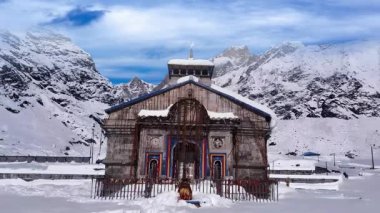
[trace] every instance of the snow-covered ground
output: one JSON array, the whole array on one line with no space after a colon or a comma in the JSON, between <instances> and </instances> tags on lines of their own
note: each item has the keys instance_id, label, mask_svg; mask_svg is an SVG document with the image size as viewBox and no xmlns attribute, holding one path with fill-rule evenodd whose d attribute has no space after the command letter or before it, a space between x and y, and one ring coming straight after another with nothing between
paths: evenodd
<instances>
[{"instance_id":1,"label":"snow-covered ground","mask_svg":"<svg viewBox=\"0 0 380 213\"><path fill-rule=\"evenodd\" d=\"M155 198L148 199L142 198L133 201L90 199L91 180L38 180L27 182L19 179L5 180L0 180L0 202L1 212L13 213L30 212L57 212L84 213L88 212L99 213L149 212L229 212L233 211L238 212L290 212L294 213L301 212L376 212L380 195L380 168L370 170L369 160L351 161L340 162L343 171L349 174L349 178L336 183L314 184L290 183L290 187L280 184L279 191L280 201L275 203L236 202L213 195L207 195L199 193L194 193L194 198L201 201L202 208L198 208L182 201L177 201L177 194L173 192L162 193ZM375 162L379 165L380 161Z\"/></svg>"},{"instance_id":2,"label":"snow-covered ground","mask_svg":"<svg viewBox=\"0 0 380 213\"><path fill-rule=\"evenodd\" d=\"M344 155L351 152L356 158L369 159L371 155L370 146L375 146L374 156L380 157L380 118L363 118L347 120L332 118L303 118L295 120L278 120L277 124L271 135L268 143L274 142L276 145L268 147L269 162L273 162L274 160L288 158L284 155L289 152L295 152L299 155L309 151L321 154L320 160L325 160L332 161L334 152L337 159L342 160L349 159Z\"/></svg>"},{"instance_id":3,"label":"snow-covered ground","mask_svg":"<svg viewBox=\"0 0 380 213\"><path fill-rule=\"evenodd\" d=\"M77 175L104 175L104 168L105 168L104 164L93 164L71 163L39 163L31 162L33 163L21 162L14 162L12 163L0 163L0 174L2 173L7 174L11 173L18 174L54 174Z\"/></svg>"},{"instance_id":4,"label":"snow-covered ground","mask_svg":"<svg viewBox=\"0 0 380 213\"><path fill-rule=\"evenodd\" d=\"M270 165L270 170L308 170L313 171L315 170L315 166L317 162L316 160L308 159L278 159L280 160L273 161Z\"/></svg>"},{"instance_id":5,"label":"snow-covered ground","mask_svg":"<svg viewBox=\"0 0 380 213\"><path fill-rule=\"evenodd\" d=\"M39 104L35 97L29 97L25 98L34 106L26 109L17 108L17 104L13 103L10 99L4 97L0 97L0 105L3 104L8 107L21 110L19 113L11 113L0 106L0 154L5 155L21 155L64 156L68 154L71 156L88 156L89 150L88 144L83 142L86 146L78 142L83 141L79 134L86 135L87 138L92 138L92 125L96 123L90 116L101 112L109 106L94 100L84 101L77 101L72 97L60 94L59 98L63 98L73 103L69 110L52 101L49 95L46 91L42 91L38 94L44 104L43 106ZM94 137L96 141L100 141L100 126L96 124L94 130ZM94 147L98 149L99 143ZM86 109L85 113L82 109Z\"/></svg>"}]
</instances>

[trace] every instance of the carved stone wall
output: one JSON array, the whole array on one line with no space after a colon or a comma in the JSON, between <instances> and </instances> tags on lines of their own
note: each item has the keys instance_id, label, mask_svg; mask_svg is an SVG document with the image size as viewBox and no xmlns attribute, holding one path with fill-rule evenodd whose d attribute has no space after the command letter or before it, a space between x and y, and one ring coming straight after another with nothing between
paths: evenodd
<instances>
[{"instance_id":1,"label":"carved stone wall","mask_svg":"<svg viewBox=\"0 0 380 213\"><path fill-rule=\"evenodd\" d=\"M165 139L166 131L157 129L142 129L140 132L139 150L138 167L137 173L140 177L145 175L145 166L146 162L145 161L146 153L161 153L165 152Z\"/></svg>"}]
</instances>

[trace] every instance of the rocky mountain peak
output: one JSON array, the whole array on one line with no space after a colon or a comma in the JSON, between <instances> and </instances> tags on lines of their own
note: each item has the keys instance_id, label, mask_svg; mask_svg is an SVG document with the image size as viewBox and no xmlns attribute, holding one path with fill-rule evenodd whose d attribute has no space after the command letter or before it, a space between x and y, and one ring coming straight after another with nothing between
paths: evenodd
<instances>
[{"instance_id":1,"label":"rocky mountain peak","mask_svg":"<svg viewBox=\"0 0 380 213\"><path fill-rule=\"evenodd\" d=\"M30 31L26 32L26 37L32 40L39 41L47 41L55 43L61 43L72 42L71 39L61 34L56 33L50 30L44 29L38 28L40 29L34 29Z\"/></svg>"},{"instance_id":2,"label":"rocky mountain peak","mask_svg":"<svg viewBox=\"0 0 380 213\"><path fill-rule=\"evenodd\" d=\"M285 42L281 44L270 49L261 56L260 58L266 58L264 59L272 58L270 59L282 57L288 54L290 54L294 52L298 49L303 47L305 46L301 43L297 42Z\"/></svg>"},{"instance_id":3,"label":"rocky mountain peak","mask_svg":"<svg viewBox=\"0 0 380 213\"><path fill-rule=\"evenodd\" d=\"M380 46L379 42L363 41L344 43L343 44L309 45L291 42L284 43L270 49L263 54L258 56L256 60L241 66L232 65L224 67L223 74L214 78L214 82L219 85L225 87L256 100L272 108L281 119L293 119L305 117L331 117L345 119L357 118L362 116L369 117L379 117L380 103L380 86Z\"/></svg>"},{"instance_id":4,"label":"rocky mountain peak","mask_svg":"<svg viewBox=\"0 0 380 213\"><path fill-rule=\"evenodd\" d=\"M118 97L120 102L129 100L137 97L144 94L148 93L152 91L156 85L146 82L135 76L127 83L115 85L113 92L114 96Z\"/></svg>"},{"instance_id":5,"label":"rocky mountain peak","mask_svg":"<svg viewBox=\"0 0 380 213\"><path fill-rule=\"evenodd\" d=\"M29 32L22 36L17 36L10 33L6 33L0 34L2 42L0 46L0 65L1 69L4 73L0 78L0 82L2 82L5 89L21 92L22 91L27 92L29 88L32 94L34 87L48 90L55 94L69 94L79 100L88 100L94 98L102 102L109 103L113 101L110 98L109 93L112 88L107 79L100 75L95 66L95 64L90 55L71 42L71 40L63 36L48 31L38 32Z\"/></svg>"},{"instance_id":6,"label":"rocky mountain peak","mask_svg":"<svg viewBox=\"0 0 380 213\"><path fill-rule=\"evenodd\" d=\"M127 83L131 86L139 86L145 83L147 82L142 81L139 77L135 76Z\"/></svg>"},{"instance_id":7,"label":"rocky mountain peak","mask_svg":"<svg viewBox=\"0 0 380 213\"><path fill-rule=\"evenodd\" d=\"M13 47L17 48L20 42L20 40L19 38L8 31L0 30L0 37L2 46L0 47L4 48L7 45L13 46Z\"/></svg>"},{"instance_id":8,"label":"rocky mountain peak","mask_svg":"<svg viewBox=\"0 0 380 213\"><path fill-rule=\"evenodd\" d=\"M214 73L214 77L217 77L225 74L233 68L236 69L241 66L251 63L256 60L256 56L251 54L247 46L243 45L245 46L236 46L225 49L222 53L211 59L215 65Z\"/></svg>"},{"instance_id":9,"label":"rocky mountain peak","mask_svg":"<svg viewBox=\"0 0 380 213\"><path fill-rule=\"evenodd\" d=\"M274 50L279 50L285 53L289 53L293 52L297 49L305 47L305 46L302 42L290 41L285 41L287 42L282 42L282 43L271 48L269 51Z\"/></svg>"},{"instance_id":10,"label":"rocky mountain peak","mask_svg":"<svg viewBox=\"0 0 380 213\"><path fill-rule=\"evenodd\" d=\"M226 57L239 59L244 58L251 57L251 54L248 48L249 47L245 45L243 46L233 46L224 50L221 54L216 57Z\"/></svg>"},{"instance_id":11,"label":"rocky mountain peak","mask_svg":"<svg viewBox=\"0 0 380 213\"><path fill-rule=\"evenodd\" d=\"M0 138L4 149L0 149L0 154L30 154L79 155L88 154L87 145L102 140L99 124L104 116L104 109L125 99L129 99L150 91L152 85L135 78L126 86L119 95L113 93L116 90L108 80L99 73L91 56L73 43L69 38L46 30L35 30L18 35L5 31L0 31L0 119ZM92 134L94 125L96 134Z\"/></svg>"}]
</instances>

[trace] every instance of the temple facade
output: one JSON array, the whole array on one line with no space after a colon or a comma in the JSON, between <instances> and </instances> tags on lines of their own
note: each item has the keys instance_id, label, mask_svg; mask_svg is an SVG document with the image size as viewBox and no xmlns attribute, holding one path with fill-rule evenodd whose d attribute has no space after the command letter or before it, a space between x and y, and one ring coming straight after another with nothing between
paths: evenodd
<instances>
[{"instance_id":1,"label":"temple facade","mask_svg":"<svg viewBox=\"0 0 380 213\"><path fill-rule=\"evenodd\" d=\"M168 62L168 68L169 82L161 89L107 109L108 118L104 120L104 128L108 139L107 146L107 154L104 162L106 166L106 177L121 178L151 177L156 178L162 177L198 179L203 178L223 179L228 178L249 178L268 179L267 170L268 166L267 155L267 142L274 124L274 114L267 108L228 90L212 84L211 78L213 73L214 64L208 60L190 59L173 59Z\"/></svg>"}]
</instances>

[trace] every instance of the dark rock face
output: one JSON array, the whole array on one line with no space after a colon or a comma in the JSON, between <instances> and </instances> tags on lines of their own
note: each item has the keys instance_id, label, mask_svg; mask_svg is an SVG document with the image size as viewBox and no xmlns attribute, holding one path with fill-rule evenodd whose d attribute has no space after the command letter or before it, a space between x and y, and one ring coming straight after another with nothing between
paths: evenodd
<instances>
[{"instance_id":1,"label":"dark rock face","mask_svg":"<svg viewBox=\"0 0 380 213\"><path fill-rule=\"evenodd\" d=\"M232 66L222 75L214 78L214 82L222 87L226 87L270 107L281 119L295 119L304 117L319 118L330 118L349 119L361 116L379 116L380 108L380 86L379 61L368 61L367 58L375 58L380 61L380 51L375 51L380 48L380 44L367 42L337 45L307 46L299 44L286 43L270 50L259 56L255 56L255 61L241 66Z\"/></svg>"},{"instance_id":2,"label":"dark rock face","mask_svg":"<svg viewBox=\"0 0 380 213\"><path fill-rule=\"evenodd\" d=\"M5 108L5 109L12 113L15 113L16 114L20 112L21 111L8 107Z\"/></svg>"}]
</instances>

